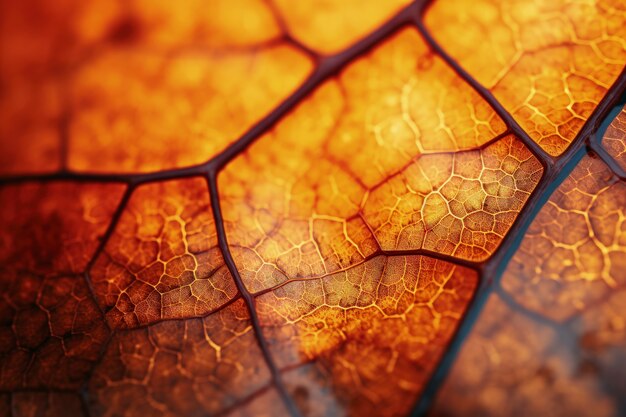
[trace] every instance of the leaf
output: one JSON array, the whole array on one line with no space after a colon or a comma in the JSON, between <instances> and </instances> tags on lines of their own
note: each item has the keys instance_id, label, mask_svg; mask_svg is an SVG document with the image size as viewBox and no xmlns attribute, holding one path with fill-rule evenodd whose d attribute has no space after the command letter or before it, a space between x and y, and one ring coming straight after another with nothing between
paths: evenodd
<instances>
[{"instance_id":1,"label":"leaf","mask_svg":"<svg viewBox=\"0 0 626 417\"><path fill-rule=\"evenodd\" d=\"M447 412L537 412L585 410L551 401L565 391L581 401L602 396L601 413L612 412L611 396L596 386L588 390L552 363L568 367L569 352L550 323L576 322L571 334L594 365L580 370L619 368L622 229L621 131L616 120L601 146L595 136L624 88L625 24L618 5L569 2L427 2L232 0L167 2L125 1L32 0L1 3L0 76L0 298L0 409L3 415L166 416L282 416L405 415L423 412L484 299L495 288L496 295L467 344L476 359L455 374L452 396ZM603 162L588 156L559 188L522 237L534 214L582 154L585 143ZM494 353L486 366L477 337ZM502 283L498 274L513 255Z\"/></svg>"},{"instance_id":2,"label":"leaf","mask_svg":"<svg viewBox=\"0 0 626 417\"><path fill-rule=\"evenodd\" d=\"M476 2L454 0L450 2L437 1L427 10L425 23L446 50L509 110L519 125L551 156L561 155L570 145L598 104L618 77L626 59L624 12L622 5L602 1L581 3L564 0L528 2L524 1L502 2L498 0L483 0ZM459 36L459 27L463 27L463 35Z\"/></svg>"},{"instance_id":3,"label":"leaf","mask_svg":"<svg viewBox=\"0 0 626 417\"><path fill-rule=\"evenodd\" d=\"M533 222L504 274L499 292L487 303L474 331L467 341L434 408L434 415L455 415L486 416L517 415L521 411L534 415L550 414L556 416L620 416L623 405L623 384L626 337L624 308L626 272L626 185L599 159L586 155L552 195ZM626 135L621 135L618 140L623 143Z\"/></svg>"}]
</instances>

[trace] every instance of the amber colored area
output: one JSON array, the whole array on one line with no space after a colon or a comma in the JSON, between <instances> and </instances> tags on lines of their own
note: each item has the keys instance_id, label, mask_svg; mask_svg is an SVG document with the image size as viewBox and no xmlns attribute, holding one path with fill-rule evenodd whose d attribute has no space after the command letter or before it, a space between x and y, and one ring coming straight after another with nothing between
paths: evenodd
<instances>
[{"instance_id":1,"label":"amber colored area","mask_svg":"<svg viewBox=\"0 0 626 417\"><path fill-rule=\"evenodd\" d=\"M624 410L625 316L626 189L618 171L625 149L621 115L614 121L601 143L593 135L607 112L624 90L610 90L626 61L626 12L618 1L496 1L260 0L0 0L0 416L18 417L247 417L406 416L431 397L452 345L466 338L465 319L485 293L495 289L434 410L444 416L613 416ZM562 169L586 144L600 156L586 156L535 217ZM501 283L497 274L516 248ZM576 137L588 120L585 137Z\"/></svg>"},{"instance_id":2,"label":"amber colored area","mask_svg":"<svg viewBox=\"0 0 626 417\"><path fill-rule=\"evenodd\" d=\"M104 52L75 74L71 101L74 109L69 135L69 168L81 171L156 171L167 168L186 166L204 162L221 151L270 110L304 78L310 66L296 51L287 46L278 45L269 47L253 47L247 52L215 52L212 56L203 51L176 52L164 56L150 52L114 50ZM279 79L272 78L275 73L286 73Z\"/></svg>"},{"instance_id":3,"label":"amber colored area","mask_svg":"<svg viewBox=\"0 0 626 417\"><path fill-rule=\"evenodd\" d=\"M411 2L407 0L345 0L339 1L327 0L292 1L288 0L266 0L268 4L273 5L276 13L282 22L289 35L293 37L307 47L321 54L327 54L334 53L349 46L390 18L404 6Z\"/></svg>"},{"instance_id":4,"label":"amber colored area","mask_svg":"<svg viewBox=\"0 0 626 417\"><path fill-rule=\"evenodd\" d=\"M257 307L264 332L278 366L292 368L285 376L286 385L293 389L295 400L306 416L342 415L365 416L373 410L380 416L407 415L442 353L442 348L451 337L476 287L477 272L422 256L390 257L379 256L361 265L320 279L292 282L258 298ZM298 403L298 390L306 392L307 398Z\"/></svg>"},{"instance_id":5,"label":"amber colored area","mask_svg":"<svg viewBox=\"0 0 626 417\"><path fill-rule=\"evenodd\" d=\"M372 52L353 62L337 77L327 83L290 118L275 130L275 135L292 136L296 134L307 134L307 140L299 140L300 146L311 150L315 145L326 148L327 155L368 188L374 188L425 154L474 149L484 145L506 130L504 123L481 97L449 68L439 57L434 55L414 29L404 29L375 48ZM311 123L314 116L323 117L324 124L317 128L300 131L292 131L298 123ZM293 136L290 141L298 141ZM361 152L353 152L356 147Z\"/></svg>"},{"instance_id":6,"label":"amber colored area","mask_svg":"<svg viewBox=\"0 0 626 417\"><path fill-rule=\"evenodd\" d=\"M107 319L112 327L133 327L157 322L166 319L205 316L236 296L236 288L219 251L206 181L198 178L150 184L139 187L134 193L112 236L90 272L96 296L107 313Z\"/></svg>"},{"instance_id":7,"label":"amber colored area","mask_svg":"<svg viewBox=\"0 0 626 417\"><path fill-rule=\"evenodd\" d=\"M615 161L626 171L626 140L623 139L626 138L626 105L609 125L602 139L602 145Z\"/></svg>"},{"instance_id":8,"label":"amber colored area","mask_svg":"<svg viewBox=\"0 0 626 417\"><path fill-rule=\"evenodd\" d=\"M245 283L254 292L269 288L288 279L320 276L361 263L379 250L426 249L468 260L483 260L493 253L542 175L542 168L536 158L512 135L489 143L503 128L502 123L478 95L456 79L454 73L428 52L415 32L408 28L351 65L337 78L326 83L278 126L230 164L220 176L221 198L229 243ZM417 67L412 65L415 54L424 58ZM391 72L386 62L399 63ZM350 152L356 147L362 150L358 153Z\"/></svg>"},{"instance_id":9,"label":"amber colored area","mask_svg":"<svg viewBox=\"0 0 626 417\"><path fill-rule=\"evenodd\" d=\"M10 87L0 95L1 122L0 170L6 172L53 171L63 165L78 171L132 172L151 171L202 163L221 151L265 115L301 83L312 68L307 57L280 39L279 25L269 8L260 0L182 1L89 1L70 0L62 2L29 0L22 2L2 2L1 62L11 62L10 66L2 65L1 81ZM30 151L21 153L22 144L28 142Z\"/></svg>"},{"instance_id":10,"label":"amber colored area","mask_svg":"<svg viewBox=\"0 0 626 417\"><path fill-rule=\"evenodd\" d=\"M560 155L572 142L581 128L623 69L626 58L626 8L621 0L575 2L566 0L507 1L501 0L441 0L432 3L425 16L425 23L436 39L453 58L484 86L489 89L520 125L545 151L554 156Z\"/></svg>"},{"instance_id":11,"label":"amber colored area","mask_svg":"<svg viewBox=\"0 0 626 417\"><path fill-rule=\"evenodd\" d=\"M623 365L626 358L626 317L623 306L626 299L626 185L617 179L600 160L586 156L558 188L537 216L503 276L501 296L496 296L489 301L448 378L433 412L433 416L513 416L528 415L616 417L623 415L626 373Z\"/></svg>"},{"instance_id":12,"label":"amber colored area","mask_svg":"<svg viewBox=\"0 0 626 417\"><path fill-rule=\"evenodd\" d=\"M479 151L425 156L416 163L372 191L363 208L364 219L372 228L383 249L407 249L422 248L464 259L475 261L486 259L496 250L539 180L543 170L540 164L518 140L510 135Z\"/></svg>"}]
</instances>

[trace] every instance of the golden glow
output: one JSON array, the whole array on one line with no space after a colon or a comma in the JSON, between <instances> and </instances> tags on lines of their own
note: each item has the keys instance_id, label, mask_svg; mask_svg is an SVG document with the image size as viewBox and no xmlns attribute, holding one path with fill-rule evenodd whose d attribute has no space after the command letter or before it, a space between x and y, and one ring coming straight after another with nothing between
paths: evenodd
<instances>
[{"instance_id":1,"label":"golden glow","mask_svg":"<svg viewBox=\"0 0 626 417\"><path fill-rule=\"evenodd\" d=\"M410 0L388 0L384 1L372 0L344 0L340 1L326 0L291 1L287 0L267 0L269 4L273 4L277 15L283 20L287 30L293 37L315 51L324 54L336 52L347 47L386 21L403 6L409 4Z\"/></svg>"},{"instance_id":2,"label":"golden glow","mask_svg":"<svg viewBox=\"0 0 626 417\"><path fill-rule=\"evenodd\" d=\"M491 0L466 1L462 0L433 1L425 16L425 23L446 51L483 85L488 88L528 134L550 155L560 155L569 145L622 70L626 59L626 13L621 1L517 0L513 1Z\"/></svg>"},{"instance_id":3,"label":"golden glow","mask_svg":"<svg viewBox=\"0 0 626 417\"><path fill-rule=\"evenodd\" d=\"M2 140L1 149L2 172L54 171L66 159L70 169L81 171L129 172L152 171L201 163L216 155L264 116L302 82L312 69L312 64L304 54L277 39L281 33L274 17L262 0L210 1L186 0L174 3L169 1L88 1L69 0L63 3L41 1L41 15L47 17L41 28L30 1L16 3L4 2L2 32L10 47L1 49L2 61L13 65L2 65L2 77L10 87L2 101L1 135L12 140ZM29 143L29 152L20 152L23 143Z\"/></svg>"},{"instance_id":4,"label":"golden glow","mask_svg":"<svg viewBox=\"0 0 626 417\"><path fill-rule=\"evenodd\" d=\"M501 132L502 123L478 96L464 85L453 82L445 88L436 82L407 90L406 86L414 76L424 79L454 80L453 73L427 54L415 32L407 29L346 69L339 78L325 84L277 127L235 160L220 176L220 188L227 234L243 279L252 291L260 291L289 279L320 276L360 263L378 249L390 250L427 249L469 260L482 260L492 254L542 175L541 165L523 145L512 136L508 136L480 150L450 153L460 149L476 149ZM415 67L410 59L417 48L436 64ZM405 100L415 103L438 103L439 107L408 106ZM393 73L381 62L400 62ZM406 108L420 108L415 114L403 113ZM348 150L358 147L361 151L356 154ZM363 102L353 97L367 97Z\"/></svg>"},{"instance_id":5,"label":"golden glow","mask_svg":"<svg viewBox=\"0 0 626 417\"><path fill-rule=\"evenodd\" d=\"M420 2L371 0L0 0L0 414L97 417L262 416L408 416L433 379L479 288L497 293L467 347L444 402L451 415L551 415L555 409L570 417L582 409L609 417L614 378L595 376L582 382L576 375L595 375L623 365L624 299L626 188L601 161L588 155L537 216L500 282L501 269L556 177L578 153L563 153L576 139L576 151L588 143L602 159L625 165L623 114L614 121L597 150L593 135L622 90L623 78L612 88L626 61L626 10L615 0L432 0L420 15ZM575 138L588 121L588 136ZM580 341L574 348L562 341Z\"/></svg>"},{"instance_id":6,"label":"golden glow","mask_svg":"<svg viewBox=\"0 0 626 417\"><path fill-rule=\"evenodd\" d=\"M107 314L107 318L111 327L133 327L157 322L166 319L204 316L214 311L235 296L236 289L218 248L213 216L210 207L206 182L201 179L190 179L146 185L136 191L103 252L96 261L91 272L91 277L96 295Z\"/></svg>"},{"instance_id":7,"label":"golden glow","mask_svg":"<svg viewBox=\"0 0 626 417\"><path fill-rule=\"evenodd\" d=\"M152 171L201 163L220 152L266 114L302 82L311 69L311 63L299 52L286 44L272 41L278 35L275 21L263 2L247 0L228 4L224 1L213 2L205 9L204 2L192 1L187 4L164 2L137 2L127 11L115 17L131 27L133 32L127 46L105 45L99 53L79 67L72 76L70 100L74 115L70 126L69 167L77 170L100 171ZM246 31L240 31L242 24L246 27Z\"/></svg>"},{"instance_id":8,"label":"golden glow","mask_svg":"<svg viewBox=\"0 0 626 417\"><path fill-rule=\"evenodd\" d=\"M424 156L415 163L372 191L363 207L363 217L370 226L383 249L407 249L422 248L469 260L483 260L489 257L498 246L540 178L542 173L541 165L521 143L511 135L479 151Z\"/></svg>"},{"instance_id":9,"label":"golden glow","mask_svg":"<svg viewBox=\"0 0 626 417\"><path fill-rule=\"evenodd\" d=\"M320 400L308 403L312 415L328 415L336 407L347 415L365 415L374 408L379 416L405 415L409 411L451 337L474 291L477 281L476 272L422 256L390 257L379 256L356 267L315 280L297 280L258 298L257 306L265 334L280 367L298 367L285 378L306 386L307 392ZM324 379L331 381L334 394L329 393L328 383Z\"/></svg>"},{"instance_id":10,"label":"golden glow","mask_svg":"<svg viewBox=\"0 0 626 417\"><path fill-rule=\"evenodd\" d=\"M212 54L202 51L179 52L165 57L146 52L115 50L104 52L76 72L71 100L75 112L70 128L69 165L72 169L90 171L157 171L161 169L191 165L204 162L221 151L250 127L302 81L311 65L295 50L287 46L274 46L248 52L216 52ZM279 79L274 78L275 73L286 73Z\"/></svg>"}]
</instances>

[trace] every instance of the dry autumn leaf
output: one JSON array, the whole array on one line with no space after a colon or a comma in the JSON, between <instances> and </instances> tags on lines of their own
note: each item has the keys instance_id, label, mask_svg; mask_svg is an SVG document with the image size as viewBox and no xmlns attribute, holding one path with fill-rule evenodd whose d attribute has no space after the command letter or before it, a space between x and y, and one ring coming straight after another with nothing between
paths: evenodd
<instances>
[{"instance_id":1,"label":"dry autumn leaf","mask_svg":"<svg viewBox=\"0 0 626 417\"><path fill-rule=\"evenodd\" d=\"M625 411L626 350L623 305L626 237L625 133L623 98L626 87L626 11L619 1L394 0L384 1L185 0L180 2L133 0L0 0L0 415L61 417L299 416L513 415L618 416ZM434 398L460 347L462 351L435 403ZM470 328L488 300L474 330Z\"/></svg>"}]
</instances>

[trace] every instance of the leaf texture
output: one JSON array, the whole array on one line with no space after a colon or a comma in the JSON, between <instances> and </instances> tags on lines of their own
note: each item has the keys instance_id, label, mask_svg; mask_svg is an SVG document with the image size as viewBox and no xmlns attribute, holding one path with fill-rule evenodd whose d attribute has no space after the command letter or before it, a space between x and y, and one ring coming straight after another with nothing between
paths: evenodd
<instances>
[{"instance_id":1,"label":"leaf texture","mask_svg":"<svg viewBox=\"0 0 626 417\"><path fill-rule=\"evenodd\" d=\"M626 201L622 96L626 88L626 12L618 1L347 1L219 0L149 1L0 1L0 405L0 416L168 417L189 416L401 416L426 413L457 349L470 335L433 411L437 415L618 415L623 410L624 318L619 306L623 302ZM470 326L487 299L485 310L471 334Z\"/></svg>"},{"instance_id":2,"label":"leaf texture","mask_svg":"<svg viewBox=\"0 0 626 417\"><path fill-rule=\"evenodd\" d=\"M503 416L540 415L567 416L620 416L624 410L624 364L626 348L626 328L623 307L626 279L624 259L626 254L626 184L619 178L597 157L586 155L556 190L534 220L505 272L496 294L488 302L449 377L434 408L433 415ZM626 134L616 134L615 124L619 122L619 115L604 135L614 141L626 143Z\"/></svg>"}]
</instances>

